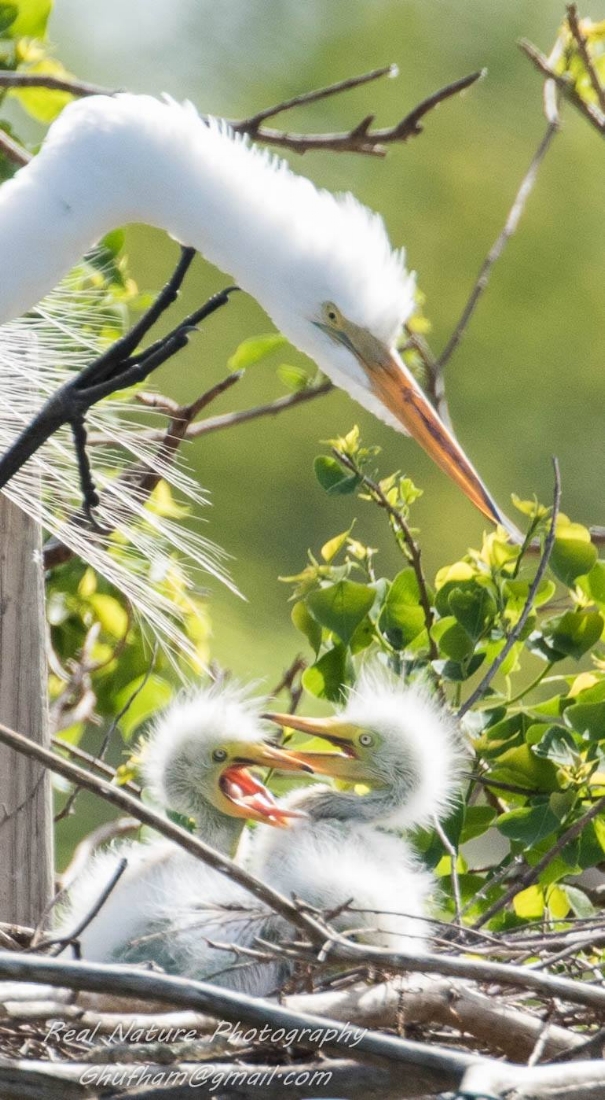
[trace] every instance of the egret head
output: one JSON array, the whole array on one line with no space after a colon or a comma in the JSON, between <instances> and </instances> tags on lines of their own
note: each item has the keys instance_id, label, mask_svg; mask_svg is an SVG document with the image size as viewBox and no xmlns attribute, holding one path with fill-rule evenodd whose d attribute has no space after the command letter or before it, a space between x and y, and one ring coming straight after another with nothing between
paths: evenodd
<instances>
[{"instance_id":1,"label":"egret head","mask_svg":"<svg viewBox=\"0 0 605 1100\"><path fill-rule=\"evenodd\" d=\"M303 752L303 758L316 772L356 784L363 784L375 791L395 792L390 823L397 826L428 824L433 816L447 809L459 786L463 756L462 743L453 718L430 695L426 687L408 686L373 661L361 674L344 707L331 717L311 719L274 713L266 716L279 724L326 740L336 748L335 752Z\"/></svg>"},{"instance_id":2,"label":"egret head","mask_svg":"<svg viewBox=\"0 0 605 1100\"><path fill-rule=\"evenodd\" d=\"M222 684L205 688L172 703L159 719L145 744L143 752L143 771L146 782L159 802L168 808L193 817L200 822L215 811L233 818L251 819L278 826L287 825L289 818L301 815L281 808L270 793L249 768L255 766L291 771L309 772L313 769L301 757L292 759L270 739L270 734L260 720L260 700L253 700L238 686Z\"/></svg>"}]
</instances>

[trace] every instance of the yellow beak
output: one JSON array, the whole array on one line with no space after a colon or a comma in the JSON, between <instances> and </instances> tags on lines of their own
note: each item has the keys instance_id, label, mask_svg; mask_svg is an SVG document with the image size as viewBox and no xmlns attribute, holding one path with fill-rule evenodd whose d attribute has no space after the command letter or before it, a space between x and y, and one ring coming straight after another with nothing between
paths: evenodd
<instances>
[{"instance_id":1,"label":"yellow beak","mask_svg":"<svg viewBox=\"0 0 605 1100\"><path fill-rule=\"evenodd\" d=\"M367 780L363 768L363 762L358 759L355 750L355 738L360 729L352 723L344 723L333 717L309 719L296 715L267 712L263 717L279 725L323 739L340 748L340 752L316 752L288 750L288 754L291 758L309 766L314 772L355 783Z\"/></svg>"},{"instance_id":2,"label":"yellow beak","mask_svg":"<svg viewBox=\"0 0 605 1100\"><path fill-rule=\"evenodd\" d=\"M463 450L444 424L395 350L383 348L379 345L381 356L367 362L359 359L368 376L373 392L431 458L462 490L479 511L492 522L501 524L516 541L522 541L519 532L501 511Z\"/></svg>"},{"instance_id":3,"label":"yellow beak","mask_svg":"<svg viewBox=\"0 0 605 1100\"><path fill-rule=\"evenodd\" d=\"M430 403L420 387L395 350L386 346L369 332L345 318L341 318L339 330L333 330L321 323L317 326L343 344L354 354L367 376L372 393L439 467L459 486L467 497L482 514L492 522L503 526L514 542L522 543L523 537L516 527L501 511L469 459Z\"/></svg>"},{"instance_id":4,"label":"yellow beak","mask_svg":"<svg viewBox=\"0 0 605 1100\"><path fill-rule=\"evenodd\" d=\"M313 766L305 763L302 759L297 759L290 752L264 742L248 743L242 753L231 762L238 765L267 767L281 771L301 771L313 773Z\"/></svg>"}]
</instances>

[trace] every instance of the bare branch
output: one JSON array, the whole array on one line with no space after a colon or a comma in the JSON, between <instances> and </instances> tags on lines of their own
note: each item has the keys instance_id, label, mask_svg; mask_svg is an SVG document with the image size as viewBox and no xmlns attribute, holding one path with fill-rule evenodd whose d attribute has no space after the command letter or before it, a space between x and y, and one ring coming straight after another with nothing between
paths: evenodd
<instances>
[{"instance_id":1,"label":"bare branch","mask_svg":"<svg viewBox=\"0 0 605 1100\"><path fill-rule=\"evenodd\" d=\"M599 108L583 99L576 89L569 76L554 71L547 58L529 40L521 39L518 44L537 70L548 79L554 82L561 91L563 95L576 109L582 113L589 123L601 133L605 132L605 114Z\"/></svg>"},{"instance_id":2,"label":"bare branch","mask_svg":"<svg viewBox=\"0 0 605 1100\"><path fill-rule=\"evenodd\" d=\"M600 80L589 51L586 39L583 32L579 18L576 3L567 5L568 24L589 77L594 91L597 97L601 111L605 114L605 90Z\"/></svg>"},{"instance_id":3,"label":"bare branch","mask_svg":"<svg viewBox=\"0 0 605 1100\"><path fill-rule=\"evenodd\" d=\"M427 633L430 659L435 661L440 654L431 633L434 619L433 611L429 597L423 567L420 547L414 538L409 527L400 511L392 505L378 483L366 475L352 459L337 448L333 448L333 452L338 461L360 479L360 483L366 488L375 502L387 512L394 531L399 540L414 571L419 589L419 600L423 613Z\"/></svg>"},{"instance_id":4,"label":"bare branch","mask_svg":"<svg viewBox=\"0 0 605 1100\"><path fill-rule=\"evenodd\" d=\"M246 119L236 122L232 127L253 136L256 134L261 123L285 111L322 100L379 79L384 76L398 76L397 66L391 65L380 67L360 75L347 78L322 88L300 94L256 113Z\"/></svg>"},{"instance_id":5,"label":"bare branch","mask_svg":"<svg viewBox=\"0 0 605 1100\"><path fill-rule=\"evenodd\" d=\"M605 796L596 801L580 818L563 832L544 856L534 866L528 866L511 887L481 915L473 927L480 928L494 916L509 904L515 896L519 892L536 881L544 870L568 844L572 843L583 831L587 824L605 811Z\"/></svg>"},{"instance_id":6,"label":"bare branch","mask_svg":"<svg viewBox=\"0 0 605 1100\"><path fill-rule=\"evenodd\" d=\"M494 266L501 256L509 240L515 233L529 196L535 184L539 169L559 128L558 120L549 122L516 195L503 228L486 256L465 306L452 334L437 361L437 374L439 375L462 339L482 295L488 285Z\"/></svg>"},{"instance_id":7,"label":"bare branch","mask_svg":"<svg viewBox=\"0 0 605 1100\"><path fill-rule=\"evenodd\" d=\"M21 145L0 128L0 154L4 155L9 161L21 167L27 164L32 159L32 155Z\"/></svg>"},{"instance_id":8,"label":"bare branch","mask_svg":"<svg viewBox=\"0 0 605 1100\"><path fill-rule=\"evenodd\" d=\"M544 544L544 548L522 612L517 622L510 632L502 649L478 685L461 706L458 712L458 718L463 717L472 706L482 698L494 677L522 632L533 607L533 602L547 568L555 541L556 523L560 507L561 489L559 466L556 457L553 462L555 481L554 495L551 522Z\"/></svg>"},{"instance_id":9,"label":"bare branch","mask_svg":"<svg viewBox=\"0 0 605 1100\"><path fill-rule=\"evenodd\" d=\"M237 121L230 123L236 131L249 133L255 140L288 149L301 154L313 149L381 156L386 155L386 146L395 143L403 143L422 132L421 120L441 103L471 86L483 76L483 71L476 71L439 89L426 98L392 127L371 129L374 115L369 115L350 130L345 132L318 134L304 134L279 131L260 126L255 123L255 116L250 120ZM291 106L297 105L296 101L286 101L268 109L264 117L270 117ZM317 93L308 93L311 99L322 98L326 88ZM330 87L327 94L335 94Z\"/></svg>"},{"instance_id":10,"label":"bare branch","mask_svg":"<svg viewBox=\"0 0 605 1100\"><path fill-rule=\"evenodd\" d=\"M68 93L76 97L81 97L95 95L115 95L117 90L113 90L68 76L60 77L49 74L34 73L26 71L18 72L0 72L0 89L42 88L52 91L59 91Z\"/></svg>"}]
</instances>

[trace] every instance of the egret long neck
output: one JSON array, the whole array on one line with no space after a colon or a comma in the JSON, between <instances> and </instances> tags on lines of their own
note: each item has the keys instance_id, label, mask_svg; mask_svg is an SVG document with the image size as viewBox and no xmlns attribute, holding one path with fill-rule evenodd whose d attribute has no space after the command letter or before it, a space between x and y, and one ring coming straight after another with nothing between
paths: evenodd
<instances>
[{"instance_id":1,"label":"egret long neck","mask_svg":"<svg viewBox=\"0 0 605 1100\"><path fill-rule=\"evenodd\" d=\"M269 277L264 257L281 225L265 186L250 186L250 169L266 173L262 152L251 160L249 150L217 122L207 125L191 107L127 94L114 97L96 96L69 105L52 127L39 154L0 189L0 324L27 311L49 291L105 233L127 223L140 222L165 230L184 245L192 246L254 294L259 281ZM283 276L272 270L277 282Z\"/></svg>"},{"instance_id":2,"label":"egret long neck","mask_svg":"<svg viewBox=\"0 0 605 1100\"><path fill-rule=\"evenodd\" d=\"M308 799L300 802L300 808L305 810L313 820L331 819L341 821L352 821L369 824L387 819L398 810L409 792L401 788L399 784L395 783L388 787L372 790L362 796L353 792L335 790L327 787L310 792Z\"/></svg>"},{"instance_id":3,"label":"egret long neck","mask_svg":"<svg viewBox=\"0 0 605 1100\"><path fill-rule=\"evenodd\" d=\"M244 825L243 819L228 816L213 807L204 800L195 810L194 816L196 821L195 833L200 839L213 848L227 855L231 858L235 857L242 836Z\"/></svg>"}]
</instances>

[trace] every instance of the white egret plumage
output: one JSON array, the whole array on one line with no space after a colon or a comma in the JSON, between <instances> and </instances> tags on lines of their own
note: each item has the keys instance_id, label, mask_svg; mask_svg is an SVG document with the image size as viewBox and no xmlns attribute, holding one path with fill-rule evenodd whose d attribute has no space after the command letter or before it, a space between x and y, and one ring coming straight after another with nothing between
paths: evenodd
<instances>
[{"instance_id":1,"label":"white egret plumage","mask_svg":"<svg viewBox=\"0 0 605 1100\"><path fill-rule=\"evenodd\" d=\"M334 196L292 172L284 162L253 146L222 123L200 117L191 105L124 94L113 97L95 96L69 105L52 126L38 156L0 189L0 323L29 310L106 231L129 222L143 222L166 230L178 240L197 249L254 296L293 344L310 356L331 379L382 420L413 436L489 520L509 525L461 448L442 422L397 354L396 342L414 307L414 279L406 270L403 251L392 251L382 220L349 195Z\"/></svg>"},{"instance_id":2,"label":"white egret plumage","mask_svg":"<svg viewBox=\"0 0 605 1100\"><path fill-rule=\"evenodd\" d=\"M269 739L269 727L259 719L262 703L235 685L225 684L202 689L173 703L158 720L144 747L142 769L146 782L159 804L194 819L196 831L212 847L236 858L247 819L279 827L299 818L300 811L283 809L249 768L258 766L287 771L310 771L300 756L292 758ZM195 899L197 923L203 910L212 925L213 915L231 905L241 908L253 900L246 891L168 840L122 842L96 854L85 872L76 879L70 890L67 909L61 919L60 934L69 934L91 910L123 858L128 865L103 906L79 936L82 955L90 961L154 961L173 972L184 972L190 967L188 920ZM205 943L203 931L197 935L197 973L219 968L217 953Z\"/></svg>"},{"instance_id":3,"label":"white egret plumage","mask_svg":"<svg viewBox=\"0 0 605 1100\"><path fill-rule=\"evenodd\" d=\"M346 702L333 717L312 719L290 714L268 714L278 724L330 741L339 751L302 751L300 760L320 773L368 788L364 793L314 783L283 798L281 806L304 814L285 831L256 829L247 866L257 877L286 896L293 896L326 913L340 931L354 930L356 939L373 945L421 954L430 938L430 903L435 884L402 831L430 823L449 808L459 787L463 753L455 721L422 687L408 686L374 662L361 675ZM248 921L234 913L216 914L210 938L241 949L258 947L257 941L289 941L297 933L284 919L245 902L241 895L234 904L247 907ZM209 963L207 914L188 890L172 930L180 935L187 976L204 977ZM278 956L274 961L228 969L216 974L215 981L262 997L273 993L291 973L291 963Z\"/></svg>"}]
</instances>

